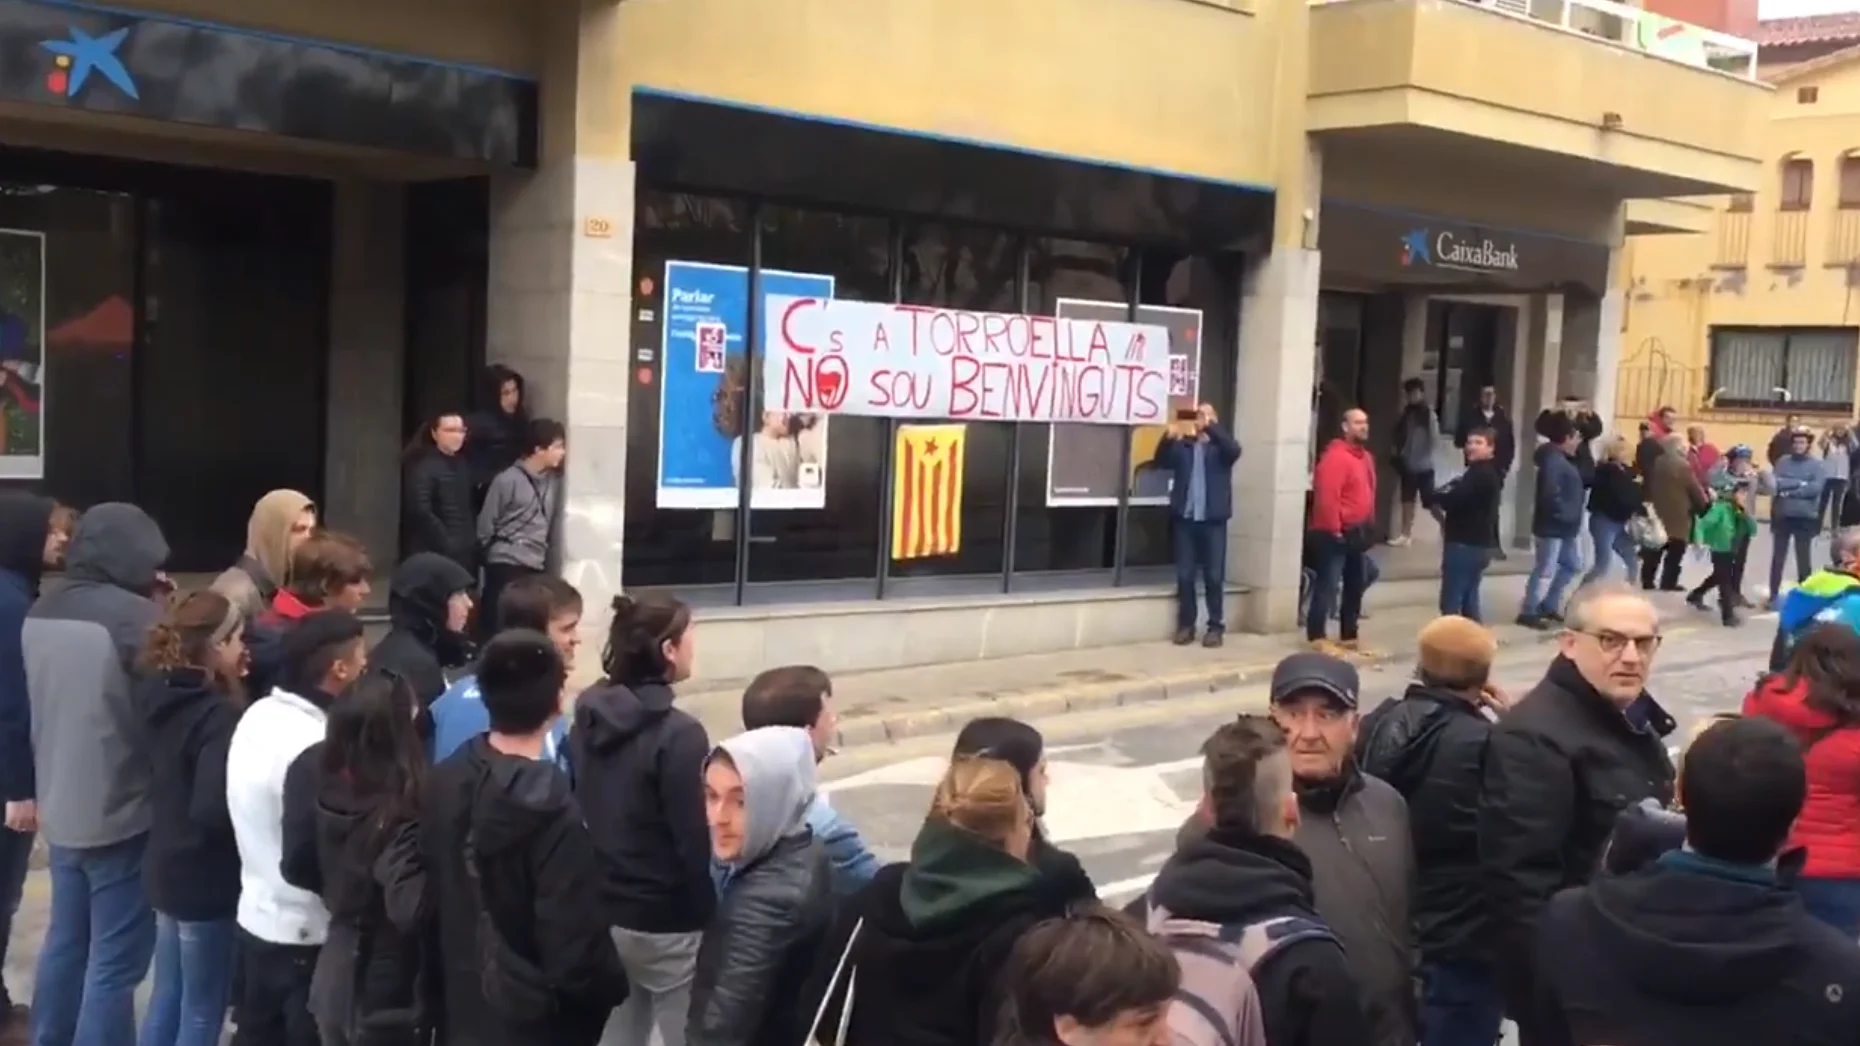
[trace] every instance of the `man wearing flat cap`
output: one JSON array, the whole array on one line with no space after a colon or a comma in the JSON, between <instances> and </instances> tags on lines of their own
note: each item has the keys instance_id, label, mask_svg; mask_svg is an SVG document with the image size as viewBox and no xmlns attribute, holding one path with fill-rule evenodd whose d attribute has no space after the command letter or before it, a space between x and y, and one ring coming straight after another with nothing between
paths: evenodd
<instances>
[{"instance_id":1,"label":"man wearing flat cap","mask_svg":"<svg viewBox=\"0 0 1860 1046\"><path fill-rule=\"evenodd\" d=\"M1412 1046L1416 1041L1413 943L1410 918L1411 891L1415 873L1406 802L1392 786L1361 771L1353 755L1360 699L1360 679L1356 667L1338 657L1309 651L1291 654L1277 665L1270 684L1271 715L1286 735L1301 818L1293 840L1311 860L1318 912L1343 944L1352 971L1362 988L1374 1046Z\"/></svg>"}]
</instances>

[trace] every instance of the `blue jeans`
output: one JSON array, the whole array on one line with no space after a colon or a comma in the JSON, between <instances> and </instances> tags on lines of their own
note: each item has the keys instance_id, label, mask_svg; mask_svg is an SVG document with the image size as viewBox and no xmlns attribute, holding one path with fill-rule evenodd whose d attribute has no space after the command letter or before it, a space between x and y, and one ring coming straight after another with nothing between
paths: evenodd
<instances>
[{"instance_id":1,"label":"blue jeans","mask_svg":"<svg viewBox=\"0 0 1860 1046\"><path fill-rule=\"evenodd\" d=\"M236 927L234 918L202 922L185 922L158 914L153 986L137 1046L218 1046L230 998L235 959Z\"/></svg>"},{"instance_id":2,"label":"blue jeans","mask_svg":"<svg viewBox=\"0 0 1860 1046\"><path fill-rule=\"evenodd\" d=\"M1840 931L1850 940L1860 941L1860 879L1837 879L1798 877L1794 886L1810 915Z\"/></svg>"},{"instance_id":3,"label":"blue jeans","mask_svg":"<svg viewBox=\"0 0 1860 1046\"><path fill-rule=\"evenodd\" d=\"M1421 1046L1493 1046L1498 1040L1505 1009L1494 971L1489 965L1470 962L1439 962L1422 964L1423 989Z\"/></svg>"},{"instance_id":4,"label":"blue jeans","mask_svg":"<svg viewBox=\"0 0 1860 1046\"><path fill-rule=\"evenodd\" d=\"M11 924L22 899L24 882L27 876L34 837L33 833L20 833L0 826L0 970L4 969L11 929ZM11 1007L12 999L3 982L0 982L0 1009Z\"/></svg>"},{"instance_id":5,"label":"blue jeans","mask_svg":"<svg viewBox=\"0 0 1860 1046\"><path fill-rule=\"evenodd\" d=\"M1580 538L1574 536L1566 538L1537 536L1534 543L1534 558L1520 612L1522 616L1539 616L1560 611L1565 591L1582 568ZM1543 592L1546 578L1549 582L1548 592Z\"/></svg>"},{"instance_id":6,"label":"blue jeans","mask_svg":"<svg viewBox=\"0 0 1860 1046\"><path fill-rule=\"evenodd\" d=\"M1590 513L1588 525L1594 552L1593 564L1582 580L1583 585L1607 576L1610 555L1616 557L1623 565L1626 579L1632 580L1638 567L1637 548L1627 532L1626 523L1609 519L1599 514Z\"/></svg>"},{"instance_id":7,"label":"blue jeans","mask_svg":"<svg viewBox=\"0 0 1860 1046\"><path fill-rule=\"evenodd\" d=\"M1223 608L1226 543L1226 523L1199 521L1176 518L1172 520L1172 538L1177 587L1177 628L1192 631L1196 623L1195 583L1199 576L1205 591L1208 632L1224 632Z\"/></svg>"},{"instance_id":8,"label":"blue jeans","mask_svg":"<svg viewBox=\"0 0 1860 1046\"><path fill-rule=\"evenodd\" d=\"M141 864L147 836L141 835L107 846L78 849L53 846L50 851L51 902L50 917L38 963L32 1007L33 1046L122 1046L135 1041L134 991L147 973L155 940L155 919L144 897Z\"/></svg>"},{"instance_id":9,"label":"blue jeans","mask_svg":"<svg viewBox=\"0 0 1860 1046\"><path fill-rule=\"evenodd\" d=\"M1306 617L1307 640L1315 641L1325 637L1334 594L1339 594L1339 637L1345 641L1356 641L1363 594L1369 580L1368 557L1363 549L1339 536L1320 533L1307 534L1307 553L1314 575Z\"/></svg>"},{"instance_id":10,"label":"blue jeans","mask_svg":"<svg viewBox=\"0 0 1860 1046\"><path fill-rule=\"evenodd\" d=\"M1789 517L1777 518L1773 515L1771 525L1773 548L1769 576L1769 597L1773 601L1778 597L1788 547L1793 543L1798 584L1806 580L1811 571L1811 546L1818 533L1818 521L1814 519Z\"/></svg>"},{"instance_id":11,"label":"blue jeans","mask_svg":"<svg viewBox=\"0 0 1860 1046\"><path fill-rule=\"evenodd\" d=\"M1481 622L1480 587L1493 550L1482 546L1457 543L1445 543L1442 548L1441 577L1439 608L1442 615L1458 615Z\"/></svg>"}]
</instances>

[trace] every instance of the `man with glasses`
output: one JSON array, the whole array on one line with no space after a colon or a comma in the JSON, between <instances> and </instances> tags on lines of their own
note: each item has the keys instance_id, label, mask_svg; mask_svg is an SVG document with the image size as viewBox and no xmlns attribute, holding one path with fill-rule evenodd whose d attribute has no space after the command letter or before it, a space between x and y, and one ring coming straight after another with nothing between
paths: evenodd
<instances>
[{"instance_id":1,"label":"man with glasses","mask_svg":"<svg viewBox=\"0 0 1860 1046\"><path fill-rule=\"evenodd\" d=\"M1663 739L1675 729L1675 721L1644 689L1662 639L1658 611L1644 595L1623 583L1605 581L1582 587L1569 604L1556 656L1541 682L1501 718L1488 743L1478 825L1482 883L1492 927L1500 982L1508 1013L1519 1023L1521 1046L1535 1046L1546 1041L1529 1017L1535 979L1532 960L1536 923L1543 907L1558 890L1586 884L1595 872L1618 811L1649 798L1666 805L1673 797L1674 770Z\"/></svg>"}]
</instances>

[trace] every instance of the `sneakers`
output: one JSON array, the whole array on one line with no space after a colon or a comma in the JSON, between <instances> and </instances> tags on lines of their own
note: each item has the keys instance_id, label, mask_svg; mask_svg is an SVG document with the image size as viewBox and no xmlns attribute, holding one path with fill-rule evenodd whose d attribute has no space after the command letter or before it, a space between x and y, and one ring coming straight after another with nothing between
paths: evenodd
<instances>
[{"instance_id":1,"label":"sneakers","mask_svg":"<svg viewBox=\"0 0 1860 1046\"><path fill-rule=\"evenodd\" d=\"M1352 652L1341 644L1326 637L1309 641L1309 646L1312 651L1329 656L1342 658L1350 656Z\"/></svg>"},{"instance_id":2,"label":"sneakers","mask_svg":"<svg viewBox=\"0 0 1860 1046\"><path fill-rule=\"evenodd\" d=\"M1399 535L1389 539L1387 543L1389 547L1398 548L1407 547L1412 544L1412 538L1409 536Z\"/></svg>"},{"instance_id":3,"label":"sneakers","mask_svg":"<svg viewBox=\"0 0 1860 1046\"><path fill-rule=\"evenodd\" d=\"M1224 642L1224 632L1219 629L1211 629L1204 634L1201 645L1205 648L1213 649L1221 647Z\"/></svg>"},{"instance_id":4,"label":"sneakers","mask_svg":"<svg viewBox=\"0 0 1860 1046\"><path fill-rule=\"evenodd\" d=\"M1515 623L1520 626L1539 631L1547 631L1554 627L1552 623L1545 616L1538 614L1521 613L1516 619Z\"/></svg>"},{"instance_id":5,"label":"sneakers","mask_svg":"<svg viewBox=\"0 0 1860 1046\"><path fill-rule=\"evenodd\" d=\"M1193 628L1182 628L1175 631L1172 641L1174 645L1181 646L1186 646L1193 643L1195 636Z\"/></svg>"}]
</instances>

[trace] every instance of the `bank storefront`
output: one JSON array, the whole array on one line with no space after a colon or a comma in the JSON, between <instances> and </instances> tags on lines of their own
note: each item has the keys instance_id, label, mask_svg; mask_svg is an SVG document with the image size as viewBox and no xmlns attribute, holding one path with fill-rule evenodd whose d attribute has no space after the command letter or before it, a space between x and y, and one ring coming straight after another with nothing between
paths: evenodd
<instances>
[{"instance_id":1,"label":"bank storefront","mask_svg":"<svg viewBox=\"0 0 1860 1046\"><path fill-rule=\"evenodd\" d=\"M1071 320L1132 322L1167 332L1169 402L1207 402L1232 417L1244 251L1267 231L1271 197L1263 191L766 113L643 92L635 96L634 375L629 395L624 576L628 588L666 588L699 605L765 607L1141 589L1152 592L1171 578L1166 481L1148 467L1162 426L1004 421L1006 387L978 382L960 420L929 416L928 393L892 383L882 395L888 417L777 411L764 401L760 352L747 351L774 321L749 295L752 278L764 293ZM1117 394L1112 385L1068 392L1071 410ZM1011 340L1015 319L973 335ZM1169 622L1159 603L1152 632L1162 636Z\"/></svg>"}]
</instances>

